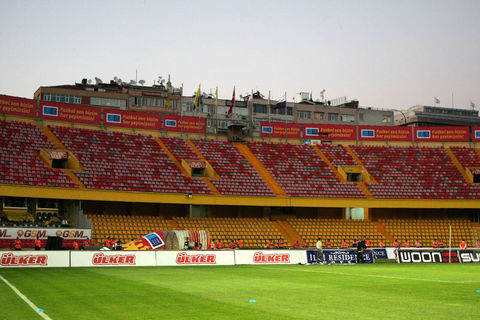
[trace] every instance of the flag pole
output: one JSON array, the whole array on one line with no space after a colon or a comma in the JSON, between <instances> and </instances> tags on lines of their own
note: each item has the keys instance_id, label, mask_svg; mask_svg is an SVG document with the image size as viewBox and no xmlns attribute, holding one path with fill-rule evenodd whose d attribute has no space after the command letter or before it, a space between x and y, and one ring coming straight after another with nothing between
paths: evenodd
<instances>
[{"instance_id":1,"label":"flag pole","mask_svg":"<svg viewBox=\"0 0 480 320\"><path fill-rule=\"evenodd\" d=\"M218 86L216 86L216 94L215 111L215 135L217 141L218 139Z\"/></svg>"},{"instance_id":2,"label":"flag pole","mask_svg":"<svg viewBox=\"0 0 480 320\"><path fill-rule=\"evenodd\" d=\"M449 263L451 263L451 247L452 231L452 227L450 224L449 231Z\"/></svg>"},{"instance_id":3,"label":"flag pole","mask_svg":"<svg viewBox=\"0 0 480 320\"><path fill-rule=\"evenodd\" d=\"M285 119L285 140L287 144L288 142L288 132L287 115L287 92L285 92L285 115L284 113Z\"/></svg>"},{"instance_id":4,"label":"flag pole","mask_svg":"<svg viewBox=\"0 0 480 320\"><path fill-rule=\"evenodd\" d=\"M268 120L268 125L270 129L269 130L269 142L271 142L271 120L270 116L271 112L270 97L270 89L269 91L268 100L267 104Z\"/></svg>"}]
</instances>

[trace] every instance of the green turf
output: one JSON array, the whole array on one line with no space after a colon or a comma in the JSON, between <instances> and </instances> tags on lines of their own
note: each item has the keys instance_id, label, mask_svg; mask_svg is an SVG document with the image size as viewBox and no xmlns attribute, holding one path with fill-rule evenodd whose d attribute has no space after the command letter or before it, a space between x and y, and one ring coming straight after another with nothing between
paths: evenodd
<instances>
[{"instance_id":1,"label":"green turf","mask_svg":"<svg viewBox=\"0 0 480 320\"><path fill-rule=\"evenodd\" d=\"M480 276L480 265L404 264L381 264L377 265L341 266L243 266L221 267L164 267L0 269L0 274L8 280L49 316L53 319L289 319L478 319L480 314ZM36 313L0 280L0 319L41 319ZM250 303L251 298L257 302Z\"/></svg>"}]
</instances>

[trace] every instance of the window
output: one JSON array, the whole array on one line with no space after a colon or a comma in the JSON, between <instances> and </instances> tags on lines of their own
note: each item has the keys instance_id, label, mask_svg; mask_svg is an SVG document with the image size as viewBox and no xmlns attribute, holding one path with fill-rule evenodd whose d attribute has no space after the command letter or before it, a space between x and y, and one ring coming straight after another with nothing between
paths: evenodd
<instances>
[{"instance_id":1,"label":"window","mask_svg":"<svg viewBox=\"0 0 480 320\"><path fill-rule=\"evenodd\" d=\"M224 120L219 120L218 123L218 128L225 129L228 127L228 122Z\"/></svg>"},{"instance_id":2,"label":"window","mask_svg":"<svg viewBox=\"0 0 480 320\"><path fill-rule=\"evenodd\" d=\"M286 108L277 108L278 112L278 114L285 115L285 109L287 109L287 115L293 115L293 109L292 107L288 107Z\"/></svg>"},{"instance_id":3,"label":"window","mask_svg":"<svg viewBox=\"0 0 480 320\"><path fill-rule=\"evenodd\" d=\"M338 113L328 113L328 120L331 121L338 121Z\"/></svg>"},{"instance_id":4,"label":"window","mask_svg":"<svg viewBox=\"0 0 480 320\"><path fill-rule=\"evenodd\" d=\"M175 110L177 109L177 100L172 100L154 97L137 97L135 96L130 98L131 104L133 106L145 106L160 107L168 109Z\"/></svg>"},{"instance_id":5,"label":"window","mask_svg":"<svg viewBox=\"0 0 480 320\"><path fill-rule=\"evenodd\" d=\"M324 118L324 112L314 112L314 119L317 120L323 120Z\"/></svg>"},{"instance_id":6,"label":"window","mask_svg":"<svg viewBox=\"0 0 480 320\"><path fill-rule=\"evenodd\" d=\"M392 117L389 115L383 115L382 122L385 123L392 122Z\"/></svg>"},{"instance_id":7,"label":"window","mask_svg":"<svg viewBox=\"0 0 480 320\"><path fill-rule=\"evenodd\" d=\"M81 97L79 96L70 95L62 94L46 93L42 96L44 101L56 102L65 103L76 104L80 104L81 102Z\"/></svg>"},{"instance_id":8,"label":"window","mask_svg":"<svg viewBox=\"0 0 480 320\"><path fill-rule=\"evenodd\" d=\"M256 113L267 113L267 107L266 105L258 104L253 104L253 112Z\"/></svg>"},{"instance_id":9,"label":"window","mask_svg":"<svg viewBox=\"0 0 480 320\"><path fill-rule=\"evenodd\" d=\"M364 114L363 113L359 113L358 115L359 117L359 121L364 121Z\"/></svg>"},{"instance_id":10,"label":"window","mask_svg":"<svg viewBox=\"0 0 480 320\"><path fill-rule=\"evenodd\" d=\"M27 208L27 203L26 198L10 197L5 197L4 200L4 207L10 207L23 208Z\"/></svg>"},{"instance_id":11,"label":"window","mask_svg":"<svg viewBox=\"0 0 480 320\"><path fill-rule=\"evenodd\" d=\"M303 111L299 110L297 113L297 117L300 119L311 119L311 112L309 111Z\"/></svg>"},{"instance_id":12,"label":"window","mask_svg":"<svg viewBox=\"0 0 480 320\"><path fill-rule=\"evenodd\" d=\"M194 106L193 103L194 102L183 102L182 105L183 112L192 112L196 111Z\"/></svg>"},{"instance_id":13,"label":"window","mask_svg":"<svg viewBox=\"0 0 480 320\"><path fill-rule=\"evenodd\" d=\"M342 122L355 122L355 119L353 115L346 114L342 114L341 117Z\"/></svg>"},{"instance_id":14,"label":"window","mask_svg":"<svg viewBox=\"0 0 480 320\"><path fill-rule=\"evenodd\" d=\"M113 107L117 107L123 109L127 108L126 107L126 101L122 99L107 98L95 97L91 97L90 100L90 104L93 105L104 106Z\"/></svg>"},{"instance_id":15,"label":"window","mask_svg":"<svg viewBox=\"0 0 480 320\"><path fill-rule=\"evenodd\" d=\"M212 128L210 127L215 127L216 121L217 120L211 119L207 119L207 127Z\"/></svg>"}]
</instances>

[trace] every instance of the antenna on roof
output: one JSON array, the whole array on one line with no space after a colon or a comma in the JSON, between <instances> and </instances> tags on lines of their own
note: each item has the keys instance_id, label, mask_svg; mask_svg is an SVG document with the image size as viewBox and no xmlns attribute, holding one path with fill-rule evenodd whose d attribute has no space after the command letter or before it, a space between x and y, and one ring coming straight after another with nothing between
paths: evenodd
<instances>
[{"instance_id":1,"label":"antenna on roof","mask_svg":"<svg viewBox=\"0 0 480 320\"><path fill-rule=\"evenodd\" d=\"M96 77L94 78L97 85L102 83L102 80L100 78Z\"/></svg>"},{"instance_id":2,"label":"antenna on roof","mask_svg":"<svg viewBox=\"0 0 480 320\"><path fill-rule=\"evenodd\" d=\"M146 81L144 80L140 80L138 81L140 84L141 85L143 86L144 85Z\"/></svg>"}]
</instances>

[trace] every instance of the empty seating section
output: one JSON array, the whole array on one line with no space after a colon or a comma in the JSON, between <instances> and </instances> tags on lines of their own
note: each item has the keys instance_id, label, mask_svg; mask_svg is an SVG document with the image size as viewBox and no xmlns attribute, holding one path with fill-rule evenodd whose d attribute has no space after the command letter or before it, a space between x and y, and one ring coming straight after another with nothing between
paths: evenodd
<instances>
[{"instance_id":1,"label":"empty seating section","mask_svg":"<svg viewBox=\"0 0 480 320\"><path fill-rule=\"evenodd\" d=\"M145 235L158 230L163 231L168 231L172 230L166 220L161 217L151 216L136 216L114 215L102 215L92 214L88 216L92 223L92 239L95 245L103 245L106 238L114 238L122 241L123 244L139 238Z\"/></svg>"},{"instance_id":2,"label":"empty seating section","mask_svg":"<svg viewBox=\"0 0 480 320\"><path fill-rule=\"evenodd\" d=\"M480 185L468 185L463 178L443 148L390 147L380 146L358 147L352 145L352 149L356 153L370 174L376 179L377 183L366 184L368 188L376 198L424 199L480 199Z\"/></svg>"},{"instance_id":3,"label":"empty seating section","mask_svg":"<svg viewBox=\"0 0 480 320\"><path fill-rule=\"evenodd\" d=\"M384 236L377 231L374 223L368 221L352 220L330 219L314 219L296 218L287 220L290 224L305 241L306 239L308 246L315 246L318 238L322 240L323 246L325 247L328 240L332 242L332 247L341 247L342 241L345 239L349 247L350 247L355 239L360 239L364 236L371 241L372 247L377 246L380 240L384 241L388 245Z\"/></svg>"},{"instance_id":4,"label":"empty seating section","mask_svg":"<svg viewBox=\"0 0 480 320\"><path fill-rule=\"evenodd\" d=\"M355 161L349 153L348 153L343 145L320 144L316 145L325 155L335 167L342 165L357 165Z\"/></svg>"},{"instance_id":5,"label":"empty seating section","mask_svg":"<svg viewBox=\"0 0 480 320\"><path fill-rule=\"evenodd\" d=\"M472 230L472 225L470 221L465 219L407 219L381 219L378 221L386 227L386 229L400 244L403 248L405 240L408 240L410 247L414 247L415 241L419 241L423 247L431 247L434 240L443 242L443 246L447 247L449 242L449 232L450 224L452 227L452 247L458 247L461 240L465 239L470 247L474 246Z\"/></svg>"},{"instance_id":6,"label":"empty seating section","mask_svg":"<svg viewBox=\"0 0 480 320\"><path fill-rule=\"evenodd\" d=\"M210 180L215 186L221 194L226 195L265 196L274 196L274 194L259 175L255 168L248 162L235 146L225 141L203 140L194 140L195 145L220 177L219 179L215 178L210 178Z\"/></svg>"},{"instance_id":7,"label":"empty seating section","mask_svg":"<svg viewBox=\"0 0 480 320\"><path fill-rule=\"evenodd\" d=\"M335 197L346 198L364 198L365 196L358 185L350 183L343 183L338 180L330 169L310 145L273 144L262 142L249 142L248 145L252 151L263 164L289 196L296 197L318 197L331 198Z\"/></svg>"},{"instance_id":8,"label":"empty seating section","mask_svg":"<svg viewBox=\"0 0 480 320\"><path fill-rule=\"evenodd\" d=\"M453 152L460 164L464 167L480 167L480 156L476 151L476 150L472 148L462 147L450 147L451 151Z\"/></svg>"},{"instance_id":9,"label":"empty seating section","mask_svg":"<svg viewBox=\"0 0 480 320\"><path fill-rule=\"evenodd\" d=\"M242 240L245 248L255 248L267 246L269 240L273 239L276 245L278 243L278 239L282 238L281 234L278 230L269 220L261 218L182 218L174 218L181 227L186 230L207 230L210 234L210 238L217 240L221 240L226 248L232 239L234 241Z\"/></svg>"},{"instance_id":10,"label":"empty seating section","mask_svg":"<svg viewBox=\"0 0 480 320\"><path fill-rule=\"evenodd\" d=\"M201 179L185 177L182 172L178 169L158 144L151 136L145 135L74 128L56 127L51 127L51 129L64 145L76 155L85 170L76 172L77 175L87 188L108 190L131 191L187 193L210 193L209 189Z\"/></svg>"},{"instance_id":11,"label":"empty seating section","mask_svg":"<svg viewBox=\"0 0 480 320\"><path fill-rule=\"evenodd\" d=\"M28 123L8 121L0 121L0 183L9 184L16 184L38 186L73 188L77 187L65 173L60 169L51 169L33 152L38 152L41 148L52 149L57 149L54 145L43 133L37 126Z\"/></svg>"},{"instance_id":12,"label":"empty seating section","mask_svg":"<svg viewBox=\"0 0 480 320\"><path fill-rule=\"evenodd\" d=\"M175 157L179 162L183 159L195 160L199 158L192 149L185 141L184 139L180 138L167 138L163 137L159 139L166 145L166 146L169 150Z\"/></svg>"}]
</instances>

